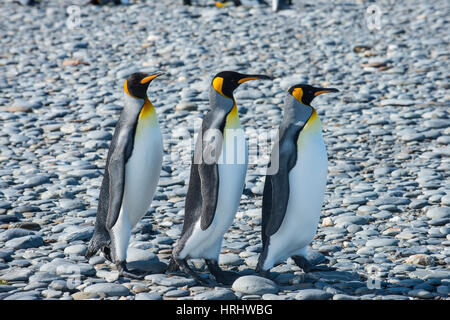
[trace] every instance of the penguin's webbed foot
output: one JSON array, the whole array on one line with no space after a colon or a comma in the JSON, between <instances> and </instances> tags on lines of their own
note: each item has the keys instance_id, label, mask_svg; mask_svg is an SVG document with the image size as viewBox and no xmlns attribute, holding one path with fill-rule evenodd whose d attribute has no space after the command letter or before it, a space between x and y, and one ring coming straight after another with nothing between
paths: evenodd
<instances>
[{"instance_id":1,"label":"penguin's webbed foot","mask_svg":"<svg viewBox=\"0 0 450 320\"><path fill-rule=\"evenodd\" d=\"M206 259L206 263L209 270L212 275L213 275L217 282L227 285L231 285L239 276L239 274L235 272L231 271L225 271L220 268L217 261L208 259Z\"/></svg>"},{"instance_id":2,"label":"penguin's webbed foot","mask_svg":"<svg viewBox=\"0 0 450 320\"><path fill-rule=\"evenodd\" d=\"M101 248L101 250L104 256L107 260L112 262L111 251L110 247L108 246L110 245L106 246L105 246Z\"/></svg>"},{"instance_id":3,"label":"penguin's webbed foot","mask_svg":"<svg viewBox=\"0 0 450 320\"><path fill-rule=\"evenodd\" d=\"M187 259L184 259L174 258L174 260L178 266L181 271L186 274L190 276L196 280L198 282L203 285L209 285L209 284L206 280L202 279L198 273L193 270L192 269L188 264L186 260Z\"/></svg>"},{"instance_id":4,"label":"penguin's webbed foot","mask_svg":"<svg viewBox=\"0 0 450 320\"><path fill-rule=\"evenodd\" d=\"M323 265L315 265L308 261L305 257L299 256L292 256L292 258L297 266L301 268L305 273L313 272L326 271L333 271L336 269L334 268L329 266Z\"/></svg>"},{"instance_id":5,"label":"penguin's webbed foot","mask_svg":"<svg viewBox=\"0 0 450 320\"><path fill-rule=\"evenodd\" d=\"M257 272L259 274L263 277L269 279L271 279L270 272L269 270L258 269Z\"/></svg>"},{"instance_id":6,"label":"penguin's webbed foot","mask_svg":"<svg viewBox=\"0 0 450 320\"><path fill-rule=\"evenodd\" d=\"M143 280L145 276L145 274L137 271L135 270L132 272L127 268L126 263L125 261L120 261L122 262L117 263L117 268L119 272L120 276L133 279L136 280Z\"/></svg>"}]
</instances>

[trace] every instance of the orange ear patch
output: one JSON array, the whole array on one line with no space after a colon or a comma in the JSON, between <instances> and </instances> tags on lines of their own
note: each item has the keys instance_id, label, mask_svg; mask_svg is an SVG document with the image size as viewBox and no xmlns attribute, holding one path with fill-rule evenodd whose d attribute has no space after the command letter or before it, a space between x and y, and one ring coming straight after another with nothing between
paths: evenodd
<instances>
[{"instance_id":1,"label":"orange ear patch","mask_svg":"<svg viewBox=\"0 0 450 320\"><path fill-rule=\"evenodd\" d=\"M302 100L303 94L303 90L300 88L295 88L292 92L292 94L296 99L297 100L301 103L303 103Z\"/></svg>"}]
</instances>

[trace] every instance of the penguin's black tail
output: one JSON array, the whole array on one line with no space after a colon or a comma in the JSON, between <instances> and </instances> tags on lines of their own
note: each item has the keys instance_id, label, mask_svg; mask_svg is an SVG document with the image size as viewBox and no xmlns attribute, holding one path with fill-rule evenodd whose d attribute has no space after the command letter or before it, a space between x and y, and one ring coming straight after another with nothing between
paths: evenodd
<instances>
[{"instance_id":1,"label":"penguin's black tail","mask_svg":"<svg viewBox=\"0 0 450 320\"><path fill-rule=\"evenodd\" d=\"M86 259L90 258L94 255L100 250L104 253L106 259L107 259L112 262L110 253L111 253L110 247L111 241L110 236L107 230L105 229L99 229L95 228L94 234L89 244L88 249L85 255Z\"/></svg>"}]
</instances>

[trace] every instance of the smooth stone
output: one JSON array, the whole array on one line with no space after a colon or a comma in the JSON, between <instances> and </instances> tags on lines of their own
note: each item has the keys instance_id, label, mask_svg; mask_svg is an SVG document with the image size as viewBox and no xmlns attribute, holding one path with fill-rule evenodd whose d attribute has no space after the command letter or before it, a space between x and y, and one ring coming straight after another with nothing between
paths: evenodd
<instances>
[{"instance_id":1,"label":"smooth stone","mask_svg":"<svg viewBox=\"0 0 450 320\"><path fill-rule=\"evenodd\" d=\"M144 279L152 282L152 283L163 286L172 287L170 286L176 287L191 286L196 284L196 281L194 279L177 276L168 277L166 274L155 274L151 275L147 275Z\"/></svg>"},{"instance_id":2,"label":"smooth stone","mask_svg":"<svg viewBox=\"0 0 450 320\"><path fill-rule=\"evenodd\" d=\"M327 300L334 296L333 295L333 294L327 292L319 289L303 289L298 291L297 296L296 294L295 299L300 300Z\"/></svg>"},{"instance_id":3,"label":"smooth stone","mask_svg":"<svg viewBox=\"0 0 450 320\"><path fill-rule=\"evenodd\" d=\"M237 296L231 290L227 289L215 289L213 290L209 290L193 296L194 300L236 300Z\"/></svg>"},{"instance_id":4,"label":"smooth stone","mask_svg":"<svg viewBox=\"0 0 450 320\"><path fill-rule=\"evenodd\" d=\"M95 275L96 271L92 265L85 263L76 263L68 259L56 258L50 262L44 264L40 266L39 271L44 272L60 275L81 275L90 276Z\"/></svg>"},{"instance_id":5,"label":"smooth stone","mask_svg":"<svg viewBox=\"0 0 450 320\"><path fill-rule=\"evenodd\" d=\"M67 282L64 280L54 280L50 283L49 287L55 290L60 291L66 291L68 289Z\"/></svg>"},{"instance_id":6,"label":"smooth stone","mask_svg":"<svg viewBox=\"0 0 450 320\"><path fill-rule=\"evenodd\" d=\"M69 246L64 249L64 253L67 255L73 254L76 255L83 255L85 254L87 250L87 246L83 244L79 244L75 245Z\"/></svg>"},{"instance_id":7,"label":"smooth stone","mask_svg":"<svg viewBox=\"0 0 450 320\"><path fill-rule=\"evenodd\" d=\"M373 247L377 248L378 247L395 246L398 244L398 240L392 239L383 238L380 238L376 239L372 239L367 241L365 245L367 246L365 247Z\"/></svg>"},{"instance_id":8,"label":"smooth stone","mask_svg":"<svg viewBox=\"0 0 450 320\"><path fill-rule=\"evenodd\" d=\"M48 299L54 298L58 298L58 297L62 296L63 293L60 291L55 290L51 289L47 289L42 291L42 295Z\"/></svg>"},{"instance_id":9,"label":"smooth stone","mask_svg":"<svg viewBox=\"0 0 450 320\"><path fill-rule=\"evenodd\" d=\"M74 300L81 300L92 299L96 299L100 297L98 293L96 292L77 292L71 295Z\"/></svg>"},{"instance_id":10,"label":"smooth stone","mask_svg":"<svg viewBox=\"0 0 450 320\"><path fill-rule=\"evenodd\" d=\"M130 290L126 287L120 284L110 283L98 283L89 286L83 289L85 290L82 291L89 293L103 293L107 296L126 296L130 294Z\"/></svg>"},{"instance_id":11,"label":"smooth stone","mask_svg":"<svg viewBox=\"0 0 450 320\"><path fill-rule=\"evenodd\" d=\"M164 293L164 296L167 297L172 298L188 296L190 295L190 291L189 290L181 289L174 289L176 290L171 290L167 292Z\"/></svg>"},{"instance_id":12,"label":"smooth stone","mask_svg":"<svg viewBox=\"0 0 450 320\"><path fill-rule=\"evenodd\" d=\"M425 215L431 219L441 219L450 218L450 207L435 207L430 209L429 209Z\"/></svg>"},{"instance_id":13,"label":"smooth stone","mask_svg":"<svg viewBox=\"0 0 450 320\"><path fill-rule=\"evenodd\" d=\"M94 265L101 264L105 262L107 260L102 256L94 256L89 259L89 264Z\"/></svg>"},{"instance_id":14,"label":"smooth stone","mask_svg":"<svg viewBox=\"0 0 450 320\"><path fill-rule=\"evenodd\" d=\"M27 236L15 238L10 240L5 243L5 247L12 248L16 250L21 249L36 248L41 246L44 245L44 241L42 237L41 236L33 235L29 235Z\"/></svg>"},{"instance_id":15,"label":"smooth stone","mask_svg":"<svg viewBox=\"0 0 450 320\"><path fill-rule=\"evenodd\" d=\"M429 204L427 200L419 199L414 199L409 205L410 208L413 209L421 209L425 207Z\"/></svg>"},{"instance_id":16,"label":"smooth stone","mask_svg":"<svg viewBox=\"0 0 450 320\"><path fill-rule=\"evenodd\" d=\"M333 300L357 300L360 298L358 297L345 294L336 294L334 295L333 296Z\"/></svg>"},{"instance_id":17,"label":"smooth stone","mask_svg":"<svg viewBox=\"0 0 450 320\"><path fill-rule=\"evenodd\" d=\"M17 292L7 296L7 297L2 300L39 300L39 298L41 295L42 294L38 291L25 291L23 292Z\"/></svg>"},{"instance_id":18,"label":"smooth stone","mask_svg":"<svg viewBox=\"0 0 450 320\"><path fill-rule=\"evenodd\" d=\"M97 277L105 279L108 282L114 282L118 280L120 276L119 272L116 270L109 271L103 270L96 270L96 275Z\"/></svg>"},{"instance_id":19,"label":"smooth stone","mask_svg":"<svg viewBox=\"0 0 450 320\"><path fill-rule=\"evenodd\" d=\"M232 288L235 291L244 294L250 295L254 294L261 295L268 293L277 294L279 289L277 285L272 280L257 276L251 275L243 276L234 281Z\"/></svg>"},{"instance_id":20,"label":"smooth stone","mask_svg":"<svg viewBox=\"0 0 450 320\"><path fill-rule=\"evenodd\" d=\"M163 300L162 296L159 294L153 292L150 292L146 293L139 293L135 295L135 300Z\"/></svg>"},{"instance_id":21,"label":"smooth stone","mask_svg":"<svg viewBox=\"0 0 450 320\"><path fill-rule=\"evenodd\" d=\"M446 296L448 296L450 292L450 287L445 285L441 285L436 288L436 292L441 295Z\"/></svg>"},{"instance_id":22,"label":"smooth stone","mask_svg":"<svg viewBox=\"0 0 450 320\"><path fill-rule=\"evenodd\" d=\"M222 265L229 265L236 266L241 265L244 261L243 259L239 257L239 255L232 253L226 253L224 254L220 254L219 259L219 264Z\"/></svg>"},{"instance_id":23,"label":"smooth stone","mask_svg":"<svg viewBox=\"0 0 450 320\"><path fill-rule=\"evenodd\" d=\"M14 252L14 250L10 249L2 249L4 250L0 250L0 259L6 262L8 262L12 260L12 255Z\"/></svg>"},{"instance_id":24,"label":"smooth stone","mask_svg":"<svg viewBox=\"0 0 450 320\"><path fill-rule=\"evenodd\" d=\"M75 200L67 199L63 199L59 201L59 204L61 208L69 211L79 209L85 209L85 203L80 200L74 199ZM80 239L75 239L78 240L82 240Z\"/></svg>"},{"instance_id":25,"label":"smooth stone","mask_svg":"<svg viewBox=\"0 0 450 320\"><path fill-rule=\"evenodd\" d=\"M12 239L27 236L36 234L34 232L27 230L19 228L11 228L13 229L8 229L0 234L0 241L6 242Z\"/></svg>"},{"instance_id":26,"label":"smooth stone","mask_svg":"<svg viewBox=\"0 0 450 320\"><path fill-rule=\"evenodd\" d=\"M0 284L0 293L7 292L14 290L15 290L15 287L11 285L8 285Z\"/></svg>"},{"instance_id":27,"label":"smooth stone","mask_svg":"<svg viewBox=\"0 0 450 320\"><path fill-rule=\"evenodd\" d=\"M38 186L42 184L49 183L50 181L50 176L46 175L39 175L25 180L24 183L27 187L33 187Z\"/></svg>"},{"instance_id":28,"label":"smooth stone","mask_svg":"<svg viewBox=\"0 0 450 320\"><path fill-rule=\"evenodd\" d=\"M423 299L429 299L433 298L433 294L425 290L421 289L415 289L408 292L408 294L409 296L418 298Z\"/></svg>"},{"instance_id":29,"label":"smooth stone","mask_svg":"<svg viewBox=\"0 0 450 320\"><path fill-rule=\"evenodd\" d=\"M33 273L33 271L29 269L13 268L15 269L7 270L6 273L2 274L0 278L7 281L27 281L29 278Z\"/></svg>"},{"instance_id":30,"label":"smooth stone","mask_svg":"<svg viewBox=\"0 0 450 320\"><path fill-rule=\"evenodd\" d=\"M166 269L167 265L159 260L157 256L153 253L149 251L136 248L129 248L127 254L127 267L131 270L136 269L147 272L152 273L160 273Z\"/></svg>"},{"instance_id":31,"label":"smooth stone","mask_svg":"<svg viewBox=\"0 0 450 320\"><path fill-rule=\"evenodd\" d=\"M38 272L29 277L29 283L37 283L35 282L42 283L49 283L56 280L60 280L63 279L59 276L45 272Z\"/></svg>"},{"instance_id":32,"label":"smooth stone","mask_svg":"<svg viewBox=\"0 0 450 320\"><path fill-rule=\"evenodd\" d=\"M337 225L341 224L348 225L352 224L359 225L364 225L368 223L368 221L365 217L361 216L343 216L345 217L340 217L335 220L335 224Z\"/></svg>"},{"instance_id":33,"label":"smooth stone","mask_svg":"<svg viewBox=\"0 0 450 320\"><path fill-rule=\"evenodd\" d=\"M94 231L94 227L88 226L70 226L65 229L64 230L62 234L58 237L58 241L64 241L68 243L79 240L90 240L92 236Z\"/></svg>"}]
</instances>

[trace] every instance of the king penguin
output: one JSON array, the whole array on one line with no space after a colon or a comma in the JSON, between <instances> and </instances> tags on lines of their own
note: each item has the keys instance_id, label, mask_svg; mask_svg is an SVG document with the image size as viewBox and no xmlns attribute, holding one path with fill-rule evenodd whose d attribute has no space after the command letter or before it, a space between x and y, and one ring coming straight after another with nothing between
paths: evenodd
<instances>
[{"instance_id":1,"label":"king penguin","mask_svg":"<svg viewBox=\"0 0 450 320\"><path fill-rule=\"evenodd\" d=\"M239 118L236 102L233 96L233 91L241 84L249 80L266 79L272 79L265 75L251 75L228 71L218 73L213 79L209 91L210 109L203 121L196 143L191 166L190 179L186 197L184 222L181 236L173 252L168 271L174 271L179 268L184 272L199 281L203 282L199 275L190 268L186 260L190 258L202 258L206 260L206 265L218 283L230 284L236 277L235 273L222 271L218 264L218 260L224 235L231 225L239 205L244 186L248 160L248 147Z\"/></svg>"},{"instance_id":2,"label":"king penguin","mask_svg":"<svg viewBox=\"0 0 450 320\"><path fill-rule=\"evenodd\" d=\"M89 245L86 257L90 259L99 249L103 252L106 258L116 265L121 275L136 277L126 269L127 250L131 234L131 230L140 220L148 210L154 195L162 168L163 148L162 137L155 108L148 98L146 92L151 81L162 74L160 73L151 74L135 73L128 77L124 84L124 97L125 103L116 127L110 146L107 157L104 177L101 185L94 233Z\"/></svg>"},{"instance_id":3,"label":"king penguin","mask_svg":"<svg viewBox=\"0 0 450 320\"><path fill-rule=\"evenodd\" d=\"M306 272L316 270L326 270L310 263L307 259L309 245L316 233L326 186L328 165L327 153L322 133L322 127L315 108L311 106L312 100L320 94L339 91L333 88L318 88L303 84L299 84L291 87L288 91L285 99L284 116L278 132L278 138L274 144L269 166L278 170L266 174L263 196L262 211L262 241L263 247L258 262L256 271L267 277L270 270L274 265L291 257L297 265Z\"/></svg>"}]
</instances>

